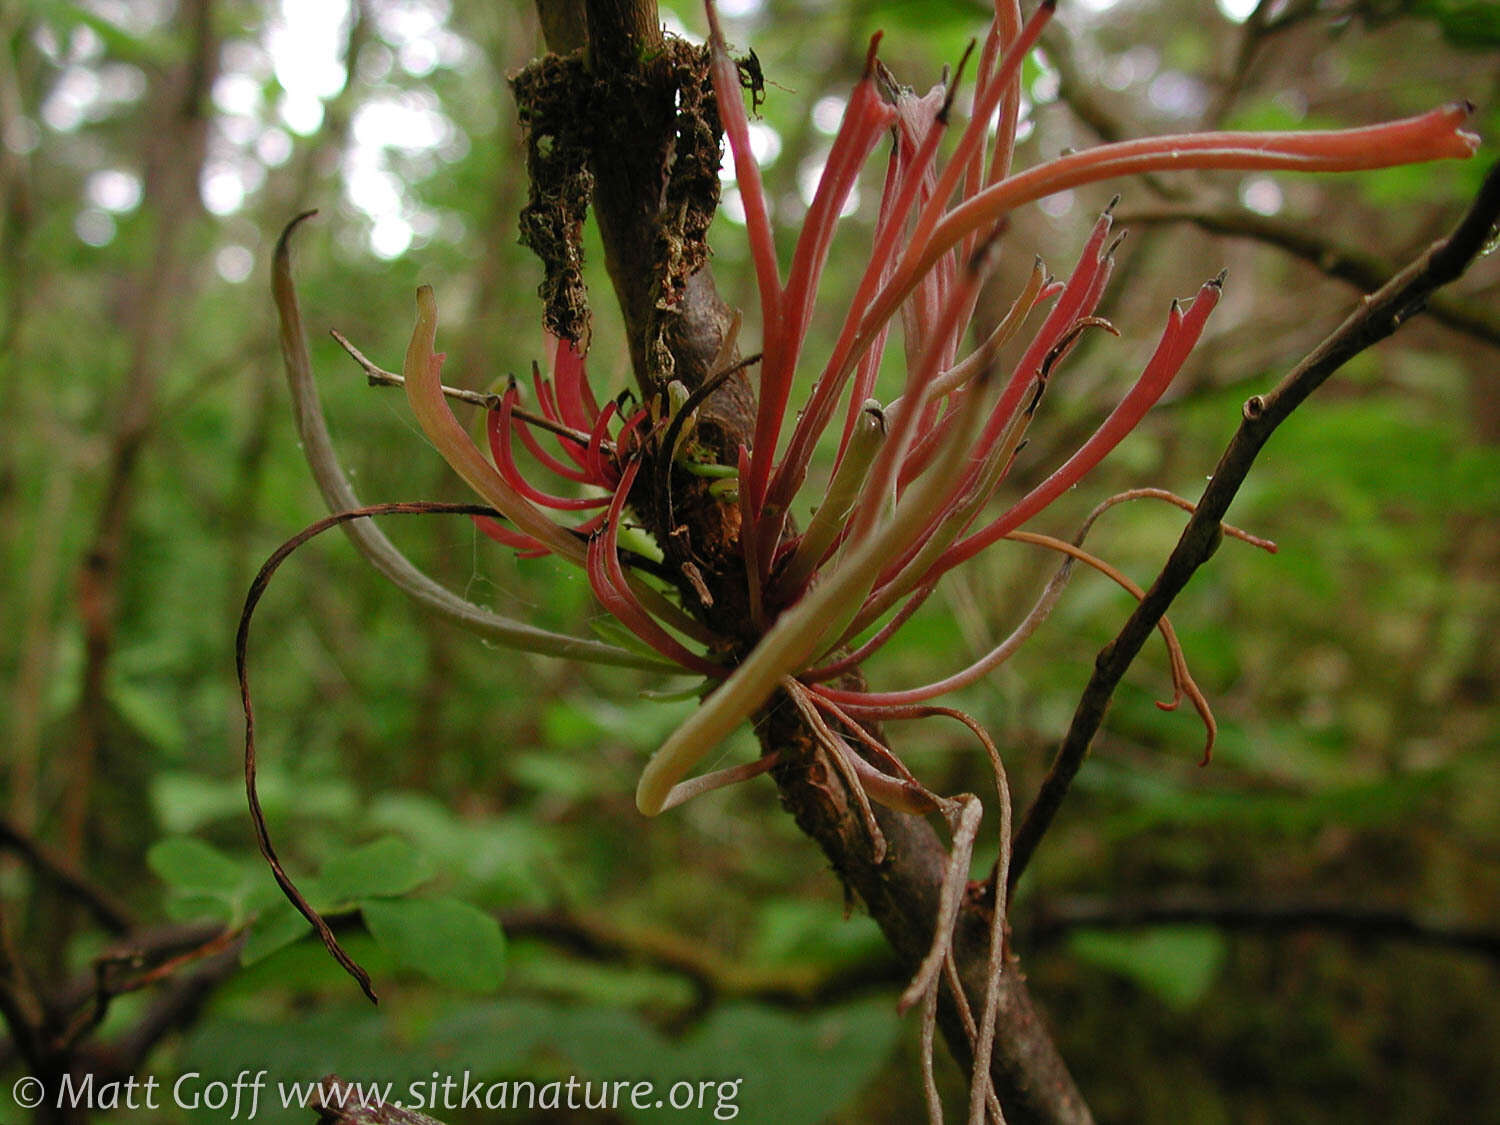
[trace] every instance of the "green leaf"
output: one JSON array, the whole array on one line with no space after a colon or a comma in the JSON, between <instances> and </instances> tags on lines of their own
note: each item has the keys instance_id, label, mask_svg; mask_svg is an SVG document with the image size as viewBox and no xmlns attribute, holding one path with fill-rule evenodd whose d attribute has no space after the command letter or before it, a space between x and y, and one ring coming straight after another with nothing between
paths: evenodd
<instances>
[{"instance_id":1,"label":"green leaf","mask_svg":"<svg viewBox=\"0 0 1500 1125\"><path fill-rule=\"evenodd\" d=\"M246 1005L215 1006L183 1034L176 1074L186 1075L179 1090L178 1111L119 1113L122 1122L166 1121L216 1125L232 1120L253 1125L306 1125L318 1115L295 1105L283 1108L278 1083L290 1094L294 1083L303 1090L320 1076L334 1071L354 1081L393 1084L393 1099L404 1094L410 1082L428 1078L434 1061L391 1034L389 1012L352 1003L323 1005L298 1012L294 1019ZM243 1071L252 1079L260 1069L268 1070L267 1084L252 1112L249 1088L245 1090L238 1117L234 1117L234 1083ZM308 961L323 970L331 963L325 952L308 942ZM173 1105L167 1081L156 1089L157 1104ZM210 1096L218 1089L210 1083L224 1083L229 1091L227 1103ZM116 1114L99 1114L99 1120L116 1120Z\"/></svg>"},{"instance_id":2,"label":"green leaf","mask_svg":"<svg viewBox=\"0 0 1500 1125\"><path fill-rule=\"evenodd\" d=\"M173 892L165 904L165 911L168 917L176 921L219 919L230 922L237 917L236 904L232 897L212 894Z\"/></svg>"},{"instance_id":3,"label":"green leaf","mask_svg":"<svg viewBox=\"0 0 1500 1125\"><path fill-rule=\"evenodd\" d=\"M218 778L176 771L160 774L152 784L151 803L158 820L169 831L186 834L210 823L228 819L238 820L245 815L246 801L243 778ZM259 779L259 793L266 814L273 822L288 814L326 821L337 821L356 812L359 805L352 785L341 779L294 778L275 766L262 770Z\"/></svg>"},{"instance_id":4,"label":"green leaf","mask_svg":"<svg viewBox=\"0 0 1500 1125\"><path fill-rule=\"evenodd\" d=\"M640 655L653 659L664 659L662 655L612 618L596 617L590 619L588 624L591 629L601 640Z\"/></svg>"},{"instance_id":5,"label":"green leaf","mask_svg":"<svg viewBox=\"0 0 1500 1125\"><path fill-rule=\"evenodd\" d=\"M756 959L772 964L849 963L881 955L886 948L875 922L864 914L847 919L835 903L779 899L768 903L759 913L759 924L753 947Z\"/></svg>"},{"instance_id":6,"label":"green leaf","mask_svg":"<svg viewBox=\"0 0 1500 1125\"><path fill-rule=\"evenodd\" d=\"M700 701L714 685L704 678L695 682L684 688L673 690L641 689L637 694L640 699L661 703L680 702L689 700Z\"/></svg>"},{"instance_id":7,"label":"green leaf","mask_svg":"<svg viewBox=\"0 0 1500 1125\"><path fill-rule=\"evenodd\" d=\"M397 836L386 836L369 844L334 857L325 863L317 883L320 901L331 905L378 897L397 897L413 890L432 876L432 869L425 859L411 844Z\"/></svg>"},{"instance_id":8,"label":"green leaf","mask_svg":"<svg viewBox=\"0 0 1500 1125\"><path fill-rule=\"evenodd\" d=\"M451 898L394 900L372 899L359 904L367 927L379 943L399 963L422 973L440 983L469 991L491 991L497 987L503 975L505 944L503 934L495 918L463 902Z\"/></svg>"},{"instance_id":9,"label":"green leaf","mask_svg":"<svg viewBox=\"0 0 1500 1125\"><path fill-rule=\"evenodd\" d=\"M556 865L546 829L529 817L504 814L462 818L427 794L401 792L384 794L370 802L364 818L369 828L391 830L414 842L422 852L446 877L462 883L464 897L478 898L477 891L485 891L485 901L497 906L517 900L541 906L551 892L544 873Z\"/></svg>"},{"instance_id":10,"label":"green leaf","mask_svg":"<svg viewBox=\"0 0 1500 1125\"><path fill-rule=\"evenodd\" d=\"M607 1009L585 1009L557 1015L557 1047L586 1073L635 1075L653 1082L660 1097L679 1083L690 1083L706 1097L699 1105L703 1119L717 1118L715 1110L739 1109L734 1121L748 1125L813 1125L826 1120L865 1085L890 1054L900 1024L888 998L812 1014L784 1012L761 1006L736 1003L717 1008L698 1030L679 1043L664 1039L632 1012ZM630 1121L660 1121L660 1108L620 1106Z\"/></svg>"},{"instance_id":11,"label":"green leaf","mask_svg":"<svg viewBox=\"0 0 1500 1125\"><path fill-rule=\"evenodd\" d=\"M549 1045L558 1005L536 1000L497 1000L482 999L456 1006L430 1024L424 1033L424 1049L432 1057L441 1057L454 1072L470 1069L481 1074L523 1073L534 1068L524 1065L532 1053Z\"/></svg>"},{"instance_id":12,"label":"green leaf","mask_svg":"<svg viewBox=\"0 0 1500 1125\"><path fill-rule=\"evenodd\" d=\"M599 791L603 780L592 762L586 759L564 757L554 753L538 753L518 754L507 763L508 772L515 781L538 792L574 800L583 799Z\"/></svg>"},{"instance_id":13,"label":"green leaf","mask_svg":"<svg viewBox=\"0 0 1500 1125\"><path fill-rule=\"evenodd\" d=\"M212 917L235 923L247 915L246 898L254 884L249 870L206 842L192 837L175 837L160 841L147 850L147 864L170 889L165 911L172 918L178 920Z\"/></svg>"},{"instance_id":14,"label":"green leaf","mask_svg":"<svg viewBox=\"0 0 1500 1125\"><path fill-rule=\"evenodd\" d=\"M1107 792L1130 801L1130 807L1101 821L1100 828L1114 839L1126 839L1169 826L1184 827L1207 826L1279 833L1314 832L1333 824L1355 827L1397 823L1434 795L1448 781L1449 771L1439 770L1406 773L1397 777L1308 791L1286 792L1186 791L1163 778L1115 768L1100 760L1081 776L1080 784L1093 792Z\"/></svg>"},{"instance_id":15,"label":"green leaf","mask_svg":"<svg viewBox=\"0 0 1500 1125\"><path fill-rule=\"evenodd\" d=\"M1142 932L1126 934L1111 931L1083 930L1072 935L1069 944L1074 954L1100 967L1131 979L1175 1009L1182 1010L1192 1006L1205 995L1218 975L1226 955L1226 943L1222 934L1210 927L1156 927Z\"/></svg>"},{"instance_id":16,"label":"green leaf","mask_svg":"<svg viewBox=\"0 0 1500 1125\"><path fill-rule=\"evenodd\" d=\"M260 913L250 926L240 956L240 964L248 966L293 943L311 931L311 925L289 902L283 901Z\"/></svg>"},{"instance_id":17,"label":"green leaf","mask_svg":"<svg viewBox=\"0 0 1500 1125\"><path fill-rule=\"evenodd\" d=\"M817 1125L851 1100L887 1059L894 1045L899 1024L890 1001L884 999L807 1016L789 1014L758 1006L733 1005L718 1009L688 1046L693 1068L684 1071L683 1078L697 1071L703 1078L721 1080L706 1108L712 1111L718 1104L743 1106L739 1121L772 1125ZM768 1074L777 1076L774 1082L763 1081Z\"/></svg>"},{"instance_id":18,"label":"green leaf","mask_svg":"<svg viewBox=\"0 0 1500 1125\"><path fill-rule=\"evenodd\" d=\"M117 678L108 685L106 693L109 700L124 721L149 745L170 755L175 755L181 752L187 744L188 736L178 710L166 689L160 686L147 686Z\"/></svg>"},{"instance_id":19,"label":"green leaf","mask_svg":"<svg viewBox=\"0 0 1500 1125\"><path fill-rule=\"evenodd\" d=\"M212 845L193 837L174 837L160 841L151 847L147 854L147 864L155 874L175 890L205 894L217 898L231 898L244 881L244 872L240 865Z\"/></svg>"}]
</instances>

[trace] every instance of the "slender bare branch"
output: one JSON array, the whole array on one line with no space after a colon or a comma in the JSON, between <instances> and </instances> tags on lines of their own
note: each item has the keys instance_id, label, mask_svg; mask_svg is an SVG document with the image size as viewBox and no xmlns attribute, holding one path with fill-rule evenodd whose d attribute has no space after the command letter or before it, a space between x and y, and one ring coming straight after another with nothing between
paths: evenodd
<instances>
[{"instance_id":1,"label":"slender bare branch","mask_svg":"<svg viewBox=\"0 0 1500 1125\"><path fill-rule=\"evenodd\" d=\"M1344 281L1369 293L1395 272L1395 264L1357 247L1335 243L1307 226L1257 214L1242 208L1212 206L1191 201L1180 204L1145 207L1120 214L1121 223L1138 225L1190 223L1211 234L1248 239L1272 246L1307 262L1330 277ZM1500 347L1500 316L1476 303L1446 294L1433 294L1425 310L1433 320L1490 345Z\"/></svg>"},{"instance_id":2,"label":"slender bare branch","mask_svg":"<svg viewBox=\"0 0 1500 1125\"><path fill-rule=\"evenodd\" d=\"M1144 896L1112 898L1083 896L1046 900L1032 907L1030 918L1020 925L1031 943L1050 941L1078 928L1123 929L1161 925L1201 924L1233 932L1274 933L1315 930L1347 934L1359 940L1377 939L1398 941L1475 954L1500 962L1500 928L1464 924L1395 908L1373 907L1364 902L1294 901L1267 902L1261 899L1238 899L1195 891L1187 893L1156 893Z\"/></svg>"},{"instance_id":3,"label":"slender bare branch","mask_svg":"<svg viewBox=\"0 0 1500 1125\"><path fill-rule=\"evenodd\" d=\"M0 819L0 848L17 853L34 869L64 893L84 905L106 931L121 935L131 929L133 925L130 910L106 889L95 884L74 869L67 860L8 821Z\"/></svg>"},{"instance_id":4,"label":"slender bare branch","mask_svg":"<svg viewBox=\"0 0 1500 1125\"><path fill-rule=\"evenodd\" d=\"M1009 877L1013 887L1056 815L1088 753L1118 683L1174 599L1222 541L1221 521L1263 446L1283 420L1348 360L1393 333L1399 326L1424 309L1435 290L1459 277L1488 243L1500 218L1500 163L1492 166L1470 208L1447 238L1437 241L1374 293L1365 297L1354 312L1266 396L1253 396L1244 405L1241 424L1220 459L1190 521L1158 577L1114 640L1098 654L1093 672L1045 780L1018 830Z\"/></svg>"}]
</instances>

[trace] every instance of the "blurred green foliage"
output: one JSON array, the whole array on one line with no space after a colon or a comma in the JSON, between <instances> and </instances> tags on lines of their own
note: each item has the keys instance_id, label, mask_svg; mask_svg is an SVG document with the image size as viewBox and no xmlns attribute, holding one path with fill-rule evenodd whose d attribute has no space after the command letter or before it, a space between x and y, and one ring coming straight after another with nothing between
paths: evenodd
<instances>
[{"instance_id":1,"label":"blurred green foliage","mask_svg":"<svg viewBox=\"0 0 1500 1125\"><path fill-rule=\"evenodd\" d=\"M289 868L373 972L385 1002L372 1011L275 890L246 825L230 650L240 600L261 557L321 512L290 422L265 279L274 235L303 206L322 209L297 245L299 286L331 429L364 500L467 498L412 426L399 392L372 388L325 333L336 326L385 367L397 366L419 281L438 286L449 382L488 388L541 354L536 265L514 242L523 168L505 77L540 48L528 5L372 0L330 27L324 53L344 82L319 90L320 120L294 127L299 74L276 61L294 5L213 7L219 75L207 100L209 137L185 200L158 197L162 114L194 41L186 16L165 6L27 0L0 9L0 297L0 670L5 816L125 902L143 926L195 920L247 928L239 966L143 1063L149 1073L313 1079L328 1071L405 1085L436 1072L514 1078L742 1079L739 1121L907 1122L922 1114L913 1021L895 1018L893 974L873 924L845 912L837 880L758 780L643 824L630 798L642 760L693 705L643 697L684 683L501 652L425 619L332 535L298 552L259 610L251 655L263 751L260 794ZM1500 725L1493 639L1500 624L1500 390L1494 345L1418 322L1344 372L1276 435L1231 517L1282 548L1271 557L1229 540L1172 615L1223 729L1214 765L1200 770L1193 720L1152 705L1168 684L1159 648L1134 670L1015 908L1016 950L1101 1121L1500 1121L1495 960L1304 930L1252 934L1197 927L1075 931L1065 942L1028 941L1028 921L1058 895L1129 904L1184 887L1242 901L1373 904L1475 927L1500 927ZM1303 12L1239 67L1240 26L1189 0L1062 5L1065 30L1096 93L1131 133L1191 127L1232 79L1231 125L1258 128L1356 124L1474 97L1486 146L1471 164L1275 182L1280 217L1398 264L1444 228L1497 153L1496 8L1482 2L1272 6ZM1173 397L1040 529L1064 536L1111 491L1148 483L1195 496L1250 394L1266 388L1350 309L1356 293L1271 250L1171 225L1133 231L1109 313L1126 338L1088 344L1061 374L1015 485L1042 476L1128 385L1172 298L1229 264L1225 306ZM766 169L784 257L796 234L798 172L817 165L829 142L812 108L847 91L874 28L893 72L925 88L981 26L971 3L816 4L770 0L729 21L730 39L756 48L770 82L762 119L780 145ZM1080 574L1044 631L1010 664L960 699L997 734L1018 802L1033 794L1098 651L1125 617L1129 598L1094 574ZM867 669L873 683L900 687L945 674L1010 628L1055 563L1032 548L1006 543L959 575ZM473 600L582 636L600 619L581 574L546 560L514 560L461 520L389 521L388 533L423 567ZM106 940L28 866L0 867L9 934L44 981L83 979ZM1037 252L1061 269L1113 187L1014 216L993 305L1001 310ZM1175 510L1130 504L1104 517L1090 545L1141 581L1155 573L1182 524ZM991 792L984 762L955 726L895 729L895 746L934 790ZM112 511L124 516L100 699L85 696L95 652L78 580ZM1027 70L1034 123L1023 160L1095 142L1037 66ZM828 346L872 220L873 180L831 260L813 353ZM629 381L597 249L588 264L596 314L591 373L603 397ZM754 305L741 229L721 216L713 231L719 285L733 302ZM1215 203L1264 200L1238 179L1203 178L1172 188ZM1459 288L1495 321L1500 274L1490 257ZM144 1018L148 993L119 997L97 1035L110 1042ZM137 456L124 471L112 456L134 402L147 411ZM608 919L609 927L559 936L536 919ZM1155 201L1157 186L1130 184L1122 210ZM755 753L745 731L717 765ZM82 744L97 701L98 745Z\"/></svg>"}]
</instances>

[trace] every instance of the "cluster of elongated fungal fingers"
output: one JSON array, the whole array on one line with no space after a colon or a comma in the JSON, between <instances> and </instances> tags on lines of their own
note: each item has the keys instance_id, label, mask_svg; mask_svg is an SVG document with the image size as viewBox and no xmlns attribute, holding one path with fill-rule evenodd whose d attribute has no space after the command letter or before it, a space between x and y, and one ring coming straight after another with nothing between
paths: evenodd
<instances>
[{"instance_id":1,"label":"cluster of elongated fungal fingers","mask_svg":"<svg viewBox=\"0 0 1500 1125\"><path fill-rule=\"evenodd\" d=\"M995 505L1048 388L1085 331L1118 332L1097 314L1120 244L1109 208L1097 219L1067 276L1050 278L1040 260L994 331L965 345L1009 212L1048 194L1123 175L1191 168L1339 171L1471 155L1478 140L1462 128L1470 107L1456 103L1407 120L1332 133L1194 133L1104 145L1013 172L1022 65L1055 9L1047 0L1023 19L1017 0L1000 0L973 69L973 111L961 128L953 120L955 94L973 52L966 54L953 82L919 96L900 87L879 62L874 37L783 276L734 60L730 56L709 0L711 75L740 192L759 298L762 341L754 434L733 466L706 467L734 478L749 614L760 641L731 668L723 655L733 647L710 633L620 547L627 511L647 451L656 458L658 479L689 443L692 395L679 385L624 417L622 399L599 404L574 345L553 341L549 378L533 369L534 410L523 409L517 383L491 399L484 451L451 415L440 383L434 298L424 287L403 375L413 411L433 444L499 516L477 518L486 534L524 555L551 553L578 564L633 650L706 679L706 701L647 763L636 800L647 815L755 771L739 767L687 782L688 774L728 733L782 689L822 723L834 705L851 721L898 717L990 672L1040 624L1061 588L1052 585L1012 635L967 668L930 684L898 691L856 691L829 686L888 641L952 569L1003 539L1018 540L1064 553L1140 594L1130 581L1081 547L1023 527L1090 472L1137 426L1182 370L1221 296L1222 273L1170 308L1158 344L1138 377L1091 436L1028 493ZM877 219L859 280L800 410L791 411L825 268L841 214L865 166L886 137L890 142ZM870 798L908 804L902 771L843 753L831 726L825 742ZM828 485L800 535L792 516L823 433L838 430L838 452ZM906 381L892 401L875 400L876 376L898 317L906 356ZM1190 698L1213 734L1212 716L1166 623L1176 702ZM542 487L527 479L516 457L523 448L530 464L562 482ZM1015 359L1001 360L1033 324Z\"/></svg>"},{"instance_id":2,"label":"cluster of elongated fungal fingers","mask_svg":"<svg viewBox=\"0 0 1500 1125\"><path fill-rule=\"evenodd\" d=\"M943 574L1004 538L1060 550L1138 593L1129 580L1077 546L1021 528L1085 476L1136 427L1181 371L1221 295L1223 274L1169 309L1159 343L1137 379L1091 436L1034 489L991 512L1048 387L1084 331L1117 329L1096 314L1121 242L1105 209L1066 278L1049 278L1040 260L996 329L965 351L965 340L1008 213L1047 194L1122 175L1186 168L1345 170L1470 155L1477 140L1461 128L1469 107L1453 104L1407 120L1359 129L1318 133L1205 133L1108 144L1013 173L1022 63L1054 11L1045 1L1024 20L1015 0L1000 0L975 66L972 115L960 129L952 121L958 77L920 97L898 86L879 62L874 37L783 276L734 62L709 2L711 74L746 214L746 233L757 280L763 337L753 441L723 473L735 475L749 609L762 640L733 668L725 667L722 644L655 583L626 562L619 540L645 451L670 465L691 428L685 388L623 418L621 399L599 404L574 345L553 341L549 379L533 369L534 411L523 410L515 382L493 400L487 420L488 456L453 418L440 383L434 299L425 287L404 371L407 396L427 436L501 518L476 518L484 533L524 555L554 554L583 566L595 593L637 650L718 684L701 707L657 752L643 774L636 801L648 815L752 771L736 768L686 783L688 773L724 736L788 683L799 683L794 699L831 701L865 719L885 718L975 681L1001 663L1040 622L1057 593L1051 588L1014 634L966 669L931 684L901 691L857 692L827 686L886 643L933 592ZM784 434L838 220L868 160L885 137L892 138L874 233L854 295L789 432ZM839 428L838 454L827 489L800 535L790 517L822 434ZM900 316L908 372L899 396L884 405L872 397L891 328ZM1191 698L1212 734L1212 717L1166 624L1176 700ZM532 463L565 484L542 487L529 481L516 461L522 447ZM876 800L900 790L851 765ZM1002 351L1039 318L1018 358L1002 366Z\"/></svg>"},{"instance_id":3,"label":"cluster of elongated fungal fingers","mask_svg":"<svg viewBox=\"0 0 1500 1125\"><path fill-rule=\"evenodd\" d=\"M1160 340L1138 379L1090 437L1038 485L988 517L1052 378L1086 329L1116 330L1095 312L1111 279L1116 249L1110 209L1099 217L1065 280L1047 279L1040 262L994 333L960 356L971 318L996 256L998 234L1009 211L1053 192L1124 175L1187 168L1346 170L1470 155L1477 139L1461 129L1469 107L1454 104L1401 122L1327 133L1194 134L1103 145L1012 174L1021 64L1054 10L1047 1L1023 21L1017 3L1001 0L975 69L973 112L943 162L938 155L950 131L955 88L939 86L923 98L896 86L877 61L875 36L783 277L734 63L709 3L713 81L746 212L746 230L759 291L763 342L753 443L739 454L737 490L749 606L762 640L732 669L724 667L714 638L667 595L623 563L618 541L643 451L666 430L676 456L684 432L669 400L622 418L616 400L600 407L575 347L555 341L550 381L534 372L535 415L520 410L518 386L509 386L488 415L488 458L450 413L439 380L434 299L425 287L404 373L411 408L440 453L505 520L479 518L484 532L523 554L553 553L582 565L600 602L647 652L720 684L647 764L636 798L649 815L683 799L686 775L725 735L789 683L814 718L821 700L867 719L886 718L980 678L1015 650L1015 634L966 669L927 686L892 692L856 692L826 686L884 644L929 596L946 572L1007 537L1063 551L1139 593L1126 578L1080 548L1021 528L1087 475L1141 420L1171 384L1202 335L1222 291L1222 274L1170 308ZM782 449L783 431L839 216L869 158L885 136L893 137L874 235L854 297ZM830 484L805 532L796 535L790 518L821 433L837 423L842 434ZM901 314L908 373L899 397L884 406L871 397L893 320ZM870 766L849 764L863 792L901 804L904 780ZM565 495L531 484L515 461L518 442L543 469L576 486ZM1214 728L1167 625L1177 699L1188 696ZM1019 357L1002 372L1001 350L1050 301ZM1045 615L1055 591L1017 629L1023 640ZM559 524L552 513L593 513L576 525ZM726 782L749 772L735 768L717 775Z\"/></svg>"},{"instance_id":4,"label":"cluster of elongated fungal fingers","mask_svg":"<svg viewBox=\"0 0 1500 1125\"><path fill-rule=\"evenodd\" d=\"M1461 103L1381 126L1313 133L1201 133L1103 145L1012 174L1021 64L1053 13L1047 2L1022 21L1017 5L1002 0L977 64L973 113L941 161L955 90L940 87L922 98L895 88L876 60L877 36L834 141L783 280L735 71L709 4L714 85L741 192L762 317L763 355L753 445L738 458L745 573L762 638L651 759L637 791L637 805L654 814L707 751L790 680L864 718L880 718L973 682L1000 664L1047 613L1039 609L990 654L939 682L903 691L851 691L826 685L885 643L953 568L1006 537L1063 551L1140 593L1129 579L1076 545L1021 529L1112 453L1167 391L1204 333L1224 288L1223 274L1171 309L1152 358L1096 432L1035 487L989 515L1047 389L1084 331L1116 329L1094 313L1112 278L1118 244L1109 210L1100 216L1067 279L1048 279L1040 263L994 334L962 354L971 317L992 267L996 235L1011 210L1050 193L1121 175L1181 168L1340 170L1472 155L1477 139L1462 129L1470 109ZM804 353L819 275L857 170L886 132L893 138L867 264L783 448L779 441ZM841 425L839 457L806 530L797 535L789 518L821 434ZM889 330L900 314L908 372L899 397L883 405L871 398ZM1166 623L1177 700L1192 699L1213 736L1212 716ZM1002 372L1001 351L1050 302L1019 358Z\"/></svg>"},{"instance_id":5,"label":"cluster of elongated fungal fingers","mask_svg":"<svg viewBox=\"0 0 1500 1125\"><path fill-rule=\"evenodd\" d=\"M1046 1L1024 19L1014 0L999 0L975 70L972 115L960 129L951 121L955 88L938 87L922 98L893 84L871 46L783 278L736 72L709 2L712 74L741 196L760 300L763 350L753 445L739 454L739 498L748 599L761 639L647 763L636 797L642 812L658 813L699 760L780 689L798 698L836 701L852 718L883 719L972 682L1000 664L1044 617L1058 591L1051 587L1013 635L968 668L927 686L892 692L859 692L828 686L885 643L931 594L944 573L1005 538L1064 552L1140 595L1130 580L1075 544L1021 529L1092 470L1138 425L1184 367L1222 294L1222 273L1170 307L1158 344L1136 380L1090 437L1029 492L992 511L1050 382L1087 329L1115 330L1096 314L1120 247L1109 209L1097 220L1075 265L1062 280L1048 278L1040 263L992 335L965 348L968 329L1008 213L1048 194L1124 175L1194 168L1341 171L1472 155L1478 139L1462 129L1472 107L1458 102L1406 120L1351 130L1302 133L1202 133L1109 144L1013 173L1021 65L1054 10ZM874 233L854 296L783 441L821 276L844 202L881 137L893 137ZM827 489L801 535L790 518L823 432L840 426L839 453ZM888 335L900 316L908 374L898 397L884 405L872 398ZM1166 624L1176 702L1189 697L1213 737L1213 719ZM1017 360L1002 366L1002 349L1039 317ZM870 798L901 800L886 782L862 778Z\"/></svg>"}]
</instances>

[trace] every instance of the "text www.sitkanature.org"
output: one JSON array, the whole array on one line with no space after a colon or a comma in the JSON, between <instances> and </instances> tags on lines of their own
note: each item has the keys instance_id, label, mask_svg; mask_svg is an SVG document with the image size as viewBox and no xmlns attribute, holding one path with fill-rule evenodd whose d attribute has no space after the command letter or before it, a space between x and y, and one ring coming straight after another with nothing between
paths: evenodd
<instances>
[{"instance_id":1,"label":"text www.sitkanature.org","mask_svg":"<svg viewBox=\"0 0 1500 1125\"><path fill-rule=\"evenodd\" d=\"M367 1109L382 1105L416 1111L475 1110L503 1111L652 1109L710 1111L716 1120L729 1121L738 1116L741 1079L679 1080L667 1085L644 1079L581 1080L576 1077L544 1082L514 1079L483 1081L468 1071L453 1076L437 1072L403 1086L395 1082L272 1081L268 1071L243 1071L232 1080L208 1079L198 1072L187 1072L168 1085L153 1075L99 1083L93 1075L64 1076L56 1088L49 1091L39 1078L22 1078L13 1086L12 1095L23 1108L37 1108L45 1102L59 1109L116 1110L152 1110L169 1105L188 1110L204 1109L219 1112L225 1120L254 1120L265 1107Z\"/></svg>"}]
</instances>

